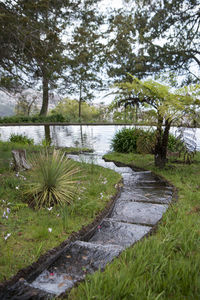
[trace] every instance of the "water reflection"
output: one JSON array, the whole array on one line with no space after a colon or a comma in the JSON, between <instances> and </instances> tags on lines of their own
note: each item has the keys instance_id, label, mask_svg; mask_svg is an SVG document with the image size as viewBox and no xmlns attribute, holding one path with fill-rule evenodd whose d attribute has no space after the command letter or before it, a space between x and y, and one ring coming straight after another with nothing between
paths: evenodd
<instances>
[{"instance_id":1,"label":"water reflection","mask_svg":"<svg viewBox=\"0 0 200 300\"><path fill-rule=\"evenodd\" d=\"M50 126L48 125L44 125L45 139L45 144L47 145L51 145L52 140L51 137L50 130Z\"/></svg>"},{"instance_id":2,"label":"water reflection","mask_svg":"<svg viewBox=\"0 0 200 300\"><path fill-rule=\"evenodd\" d=\"M85 125L61 126L56 126L43 125L39 126L12 126L0 127L0 139L4 141L8 141L11 134L21 134L34 139L35 144L41 144L45 138L50 141L52 145L63 147L85 147L92 148L95 152L99 154L103 154L109 151L110 147L111 141L116 132L124 127L130 128L134 126L128 125L124 126L120 125L103 126ZM198 149L200 149L200 129L196 129L196 136ZM176 128L172 128L171 132L174 133L176 132ZM190 131L190 129L187 130Z\"/></svg>"}]
</instances>

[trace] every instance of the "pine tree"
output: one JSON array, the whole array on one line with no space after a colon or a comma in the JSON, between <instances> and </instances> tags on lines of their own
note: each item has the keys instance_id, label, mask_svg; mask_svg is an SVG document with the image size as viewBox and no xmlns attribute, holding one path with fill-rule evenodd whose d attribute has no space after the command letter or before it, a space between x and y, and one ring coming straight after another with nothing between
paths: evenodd
<instances>
[{"instance_id":1,"label":"pine tree","mask_svg":"<svg viewBox=\"0 0 200 300\"><path fill-rule=\"evenodd\" d=\"M145 54L144 60L146 65L150 64L153 70L155 68L158 70L174 70L177 74L186 75L187 77L187 83L193 81L199 81L200 61L200 21L199 0L167 0L155 0L151 1L147 0L137 0L137 8L134 14L134 21L139 40L140 48Z\"/></svg>"},{"instance_id":2,"label":"pine tree","mask_svg":"<svg viewBox=\"0 0 200 300\"><path fill-rule=\"evenodd\" d=\"M66 66L67 76L65 80L65 85L67 88L68 93L72 94L77 96L79 103L79 119L81 119L81 106L82 102L89 101L94 98L94 92L98 89L102 87L102 80L99 73L101 68L103 64L102 58L102 54L103 46L100 41L101 33L99 29L103 21L103 17L97 12L97 8L93 5L97 5L98 1L93 1L93 4L88 7L87 2L82 11L81 16L81 20L79 24L75 27L72 33L72 37L70 41L67 45L68 53L68 57Z\"/></svg>"}]
</instances>

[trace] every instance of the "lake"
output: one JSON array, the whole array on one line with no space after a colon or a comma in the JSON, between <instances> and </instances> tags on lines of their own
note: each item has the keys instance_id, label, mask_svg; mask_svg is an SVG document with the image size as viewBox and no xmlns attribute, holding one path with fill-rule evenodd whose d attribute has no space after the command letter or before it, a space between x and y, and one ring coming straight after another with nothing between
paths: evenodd
<instances>
[{"instance_id":1,"label":"lake","mask_svg":"<svg viewBox=\"0 0 200 300\"><path fill-rule=\"evenodd\" d=\"M129 128L131 127L136 127L132 125L79 125L56 126L50 126L50 133L53 145L61 147L68 147L72 146L79 147L85 147L92 148L97 154L102 155L110 150L111 141L117 131L121 130L124 127ZM8 141L11 134L21 134L33 139L36 144L40 144L45 138L45 130L44 124L40 126L0 126L0 139L3 141ZM184 138L188 143L192 142L197 144L197 150L200 150L200 128L194 129L186 128L184 131ZM171 133L176 134L178 129L174 126L171 130ZM143 128L149 128L143 126Z\"/></svg>"}]
</instances>

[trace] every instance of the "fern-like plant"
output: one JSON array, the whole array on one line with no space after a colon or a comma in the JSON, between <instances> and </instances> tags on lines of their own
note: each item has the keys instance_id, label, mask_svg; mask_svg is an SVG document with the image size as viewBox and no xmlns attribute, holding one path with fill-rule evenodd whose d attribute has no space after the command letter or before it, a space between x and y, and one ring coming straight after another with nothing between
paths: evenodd
<instances>
[{"instance_id":1,"label":"fern-like plant","mask_svg":"<svg viewBox=\"0 0 200 300\"><path fill-rule=\"evenodd\" d=\"M62 206L66 204L70 204L73 199L74 195L76 191L76 185L78 181L77 177L77 173L80 171L78 167L75 167L73 161L68 158L64 153L58 150L54 150L52 154L46 150L43 152L41 152L34 155L31 160L32 168L30 176L24 184L23 190L23 194L26 200L32 206L38 208L46 207L50 207L56 205Z\"/></svg>"}]
</instances>

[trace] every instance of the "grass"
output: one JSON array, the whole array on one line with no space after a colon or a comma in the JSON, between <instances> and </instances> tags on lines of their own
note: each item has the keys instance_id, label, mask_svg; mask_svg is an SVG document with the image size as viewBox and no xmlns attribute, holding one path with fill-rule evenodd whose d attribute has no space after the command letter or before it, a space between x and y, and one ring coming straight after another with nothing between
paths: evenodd
<instances>
[{"instance_id":1,"label":"grass","mask_svg":"<svg viewBox=\"0 0 200 300\"><path fill-rule=\"evenodd\" d=\"M38 259L38 257L67 239L72 232L77 231L84 225L90 224L97 214L102 211L106 204L116 192L115 185L120 179L120 175L111 170L102 168L94 165L91 166L85 163L75 163L81 170L84 175L77 186L76 196L74 198L71 205L61 207L55 206L52 208L32 209L25 203L21 201L21 188L28 175L28 171L16 173L12 171L10 167L11 151L14 148L20 148L20 145L9 143L0 142L0 238L0 280L1 282L16 274L18 270L27 266ZM41 149L41 147L35 146L23 146L27 151L27 159L33 151L35 152Z\"/></svg>"},{"instance_id":2,"label":"grass","mask_svg":"<svg viewBox=\"0 0 200 300\"><path fill-rule=\"evenodd\" d=\"M163 176L178 188L178 201L173 203L163 217L157 228L156 233L140 241L132 247L129 248L110 264L106 268L104 272L99 271L92 275L88 275L85 281L71 291L69 298L71 300L80 299L117 300L121 299L126 300L132 299L139 300L165 300L169 299L178 300L196 300L200 299L200 199L200 153L196 155L194 164L188 165L180 163L168 165L164 170L155 169L152 155L125 154L113 153L105 156L108 159L118 161L154 171L158 174Z\"/></svg>"}]
</instances>

